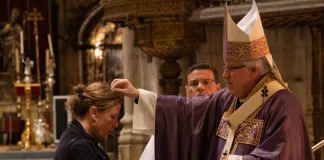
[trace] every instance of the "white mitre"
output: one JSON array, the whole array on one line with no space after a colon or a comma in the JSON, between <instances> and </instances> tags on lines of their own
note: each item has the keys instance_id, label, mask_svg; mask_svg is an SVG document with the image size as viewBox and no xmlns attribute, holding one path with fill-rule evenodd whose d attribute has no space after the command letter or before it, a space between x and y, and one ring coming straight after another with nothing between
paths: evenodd
<instances>
[{"instance_id":1,"label":"white mitre","mask_svg":"<svg viewBox=\"0 0 324 160\"><path fill-rule=\"evenodd\" d=\"M266 37L264 33L263 27L257 6L254 0L251 9L238 24L233 21L228 11L227 4L225 4L224 13L224 28L223 33L224 31L223 40L223 56L224 60L250 60L258 58L265 57L267 60L277 80L288 90L287 84L285 84L281 77L280 73L273 60L269 49Z\"/></svg>"}]
</instances>

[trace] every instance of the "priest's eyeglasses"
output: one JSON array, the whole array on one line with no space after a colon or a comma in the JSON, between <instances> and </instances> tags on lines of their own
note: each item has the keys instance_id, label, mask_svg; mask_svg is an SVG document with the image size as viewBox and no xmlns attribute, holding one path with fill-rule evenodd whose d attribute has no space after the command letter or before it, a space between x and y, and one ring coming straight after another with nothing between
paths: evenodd
<instances>
[{"instance_id":1,"label":"priest's eyeglasses","mask_svg":"<svg viewBox=\"0 0 324 160\"><path fill-rule=\"evenodd\" d=\"M228 71L228 73L230 73L235 70L246 67L245 65L240 66L236 67L232 67L226 66L225 64L223 65L224 71Z\"/></svg>"},{"instance_id":2,"label":"priest's eyeglasses","mask_svg":"<svg viewBox=\"0 0 324 160\"><path fill-rule=\"evenodd\" d=\"M199 83L200 83L205 86L211 85L210 84L215 82L215 80L211 79L204 79L202 80L194 80L187 83L187 85L193 88L194 88L198 87Z\"/></svg>"}]
</instances>

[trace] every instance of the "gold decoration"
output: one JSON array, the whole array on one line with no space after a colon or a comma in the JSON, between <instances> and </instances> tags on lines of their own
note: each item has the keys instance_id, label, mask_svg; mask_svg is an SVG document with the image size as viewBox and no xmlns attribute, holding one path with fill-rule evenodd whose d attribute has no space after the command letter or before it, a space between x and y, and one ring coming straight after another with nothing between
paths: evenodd
<instances>
[{"instance_id":1,"label":"gold decoration","mask_svg":"<svg viewBox=\"0 0 324 160\"><path fill-rule=\"evenodd\" d=\"M25 74L27 78L26 83L20 83L19 78L17 76L18 81L14 84L17 97L18 97L17 101L20 101L20 97L23 96L25 97L26 105L26 112L25 129L21 136L21 141L18 142L18 145L22 147L25 151L31 149L31 146L36 145L37 149L41 149L45 147L42 144L42 139L39 126L34 126L42 123L37 122L34 124L31 118L31 97L38 97L38 102L37 104L40 111L42 104L41 99L41 89L40 78L39 57L38 32L38 21L42 21L44 19L41 14L35 7L32 12L28 14L27 21L34 21L34 31L36 52L37 76L37 83L30 83L32 82L30 78L31 76L31 67L34 63L30 62L28 56L25 65ZM53 79L54 73L47 72L49 75L50 82L46 84L50 86L56 81ZM37 121L41 121L46 127L46 123L42 121L42 117ZM35 127L38 132L36 136L34 129ZM47 92L46 98L48 101L49 96ZM48 135L50 132L44 133ZM45 63L48 65L48 62ZM41 113L43 112L38 112Z\"/></svg>"},{"instance_id":2,"label":"gold decoration","mask_svg":"<svg viewBox=\"0 0 324 160\"><path fill-rule=\"evenodd\" d=\"M265 36L262 37L256 40L254 40L250 42L233 42L229 41L224 43L224 53L228 53L227 54L223 54L224 58L225 59L229 60L233 59L238 60L247 60L256 59L265 56L266 54L270 54L270 53L267 41Z\"/></svg>"},{"instance_id":3,"label":"gold decoration","mask_svg":"<svg viewBox=\"0 0 324 160\"><path fill-rule=\"evenodd\" d=\"M184 56L194 53L199 45L203 40L202 26L198 24L188 23L187 21L192 12L196 7L196 0L153 0L103 0L102 2L105 14L103 20L114 22L127 26L134 30L134 45L139 48L150 56L160 57L166 61L163 65L164 67L171 68L176 62L175 60L179 59ZM164 94L178 94L179 90L178 88L181 84L181 79L178 79L179 74L177 72L169 74L166 70L161 69L160 71L162 78L160 81L160 85L162 86ZM181 73L181 68L179 69Z\"/></svg>"},{"instance_id":4,"label":"gold decoration","mask_svg":"<svg viewBox=\"0 0 324 160\"><path fill-rule=\"evenodd\" d=\"M190 0L189 1L181 0L176 1L156 0L152 1L152 0L113 0L115 1L107 0L103 0L102 2L104 6L105 17L110 19L114 17L115 18L117 19L122 18L127 18L123 16L126 15L130 17L148 17L160 15L160 16L173 15L179 15L179 13L183 14L191 15L189 14L193 11L194 7L195 9L196 1Z\"/></svg>"},{"instance_id":5,"label":"gold decoration","mask_svg":"<svg viewBox=\"0 0 324 160\"><path fill-rule=\"evenodd\" d=\"M262 134L264 120L255 118L262 108L263 108L264 104L261 106L256 110L247 118L239 125L235 132L235 139L233 143L233 150L232 148L230 154L234 154L238 145L241 144L246 144L256 146L260 145L260 141ZM247 97L246 99L243 99L243 103L253 95L260 89L264 87L265 85L266 84L276 79L272 72L263 77L262 79L254 88ZM217 136L226 140L228 136L229 130L229 125L228 120L224 119L224 115L225 116L227 112L226 111L223 115L223 116L216 132ZM234 98L233 103L234 106L236 106L237 98Z\"/></svg>"},{"instance_id":6,"label":"gold decoration","mask_svg":"<svg viewBox=\"0 0 324 160\"><path fill-rule=\"evenodd\" d=\"M195 52L196 49L203 40L203 35L201 26L197 24L192 24L186 22L196 5L196 1L192 0L180 0L176 1L158 0L151 1L151 0L114 1L110 0L103 0L102 2L104 7L105 15L103 19L108 21L123 22L134 30L135 37L134 40L134 45L138 47L147 54L165 59L178 59L184 56Z\"/></svg>"},{"instance_id":7,"label":"gold decoration","mask_svg":"<svg viewBox=\"0 0 324 160\"><path fill-rule=\"evenodd\" d=\"M239 143L252 145L254 146L258 146L260 142L263 124L263 120L258 119L254 119L254 117L249 117L240 125L236 131L235 135L236 135L234 143L236 145ZM216 135L226 140L228 136L229 128L228 123L223 119L222 119L218 128ZM232 148L231 153L233 153L236 151L233 149ZM259 111L262 107L261 107L257 110ZM225 112L224 115L226 114Z\"/></svg>"},{"instance_id":8,"label":"gold decoration","mask_svg":"<svg viewBox=\"0 0 324 160\"><path fill-rule=\"evenodd\" d=\"M178 59L184 56L195 52L196 49L199 45L202 40L203 35L202 30L199 25L195 24L189 24L183 21L180 21L173 17L167 18L156 18L148 19L142 22L135 21L129 22L129 26L133 26L135 32L134 45L142 49L146 53L150 55L165 59Z\"/></svg>"},{"instance_id":9,"label":"gold decoration","mask_svg":"<svg viewBox=\"0 0 324 160\"><path fill-rule=\"evenodd\" d=\"M41 143L35 142L35 134L32 129L31 126L32 122L31 117L31 97L35 95L40 97L40 89L41 85L39 83L35 83L25 84L18 83L14 84L17 96L25 96L26 106L26 113L25 128L21 136L21 141L18 142L18 145L22 147L24 150L28 150L31 149L31 146L36 144L37 148L39 149L43 148L43 145Z\"/></svg>"},{"instance_id":10,"label":"gold decoration","mask_svg":"<svg viewBox=\"0 0 324 160\"><path fill-rule=\"evenodd\" d=\"M33 21L34 23L34 27L35 43L36 57L37 73L37 83L40 83L40 76L39 59L39 53L38 36L38 21L41 21L45 19L43 18L41 13L35 8L34 7L33 12L29 13L28 17L27 18L28 21Z\"/></svg>"}]
</instances>

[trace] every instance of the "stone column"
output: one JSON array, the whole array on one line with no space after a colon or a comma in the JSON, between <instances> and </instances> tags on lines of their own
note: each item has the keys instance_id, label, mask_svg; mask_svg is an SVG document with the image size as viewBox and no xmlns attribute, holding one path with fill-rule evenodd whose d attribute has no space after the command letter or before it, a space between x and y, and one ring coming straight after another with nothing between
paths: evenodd
<instances>
[{"instance_id":1,"label":"stone column","mask_svg":"<svg viewBox=\"0 0 324 160\"><path fill-rule=\"evenodd\" d=\"M133 46L134 38L134 31L126 27L123 30L123 56L124 74L124 78L128 79L136 88L141 88L153 91L154 92L158 92L157 86L157 80L158 74L156 74L157 70L155 65L159 65L159 61L156 62L156 59L153 59L153 63L149 64L147 62L146 54L142 53L139 49L137 49ZM118 138L119 143L118 160L138 160L147 143L149 136L137 134L132 133L133 107L134 99L132 99L125 97L124 102L124 116L121 120L121 124L123 125L123 129L121 130L119 140Z\"/></svg>"},{"instance_id":2,"label":"stone column","mask_svg":"<svg viewBox=\"0 0 324 160\"><path fill-rule=\"evenodd\" d=\"M323 114L321 111L321 78L320 74L321 66L321 55L319 50L320 46L320 28L317 26L310 26L310 30L312 35L312 86L313 106L313 118L314 138L314 144L315 144L321 141L321 136L323 132L322 125L323 118ZM322 152L319 151L315 152L315 159L320 159L321 153Z\"/></svg>"}]
</instances>

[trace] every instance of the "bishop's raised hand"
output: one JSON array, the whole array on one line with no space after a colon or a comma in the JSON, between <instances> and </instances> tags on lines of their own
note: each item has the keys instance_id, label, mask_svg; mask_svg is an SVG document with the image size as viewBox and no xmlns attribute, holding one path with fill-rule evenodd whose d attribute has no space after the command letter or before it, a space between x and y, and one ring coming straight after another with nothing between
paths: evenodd
<instances>
[{"instance_id":1,"label":"bishop's raised hand","mask_svg":"<svg viewBox=\"0 0 324 160\"><path fill-rule=\"evenodd\" d=\"M114 79L111 84L111 89L115 91L116 92L123 94L125 96L132 98L139 98L139 90L134 87L129 81L130 80L124 79Z\"/></svg>"}]
</instances>

